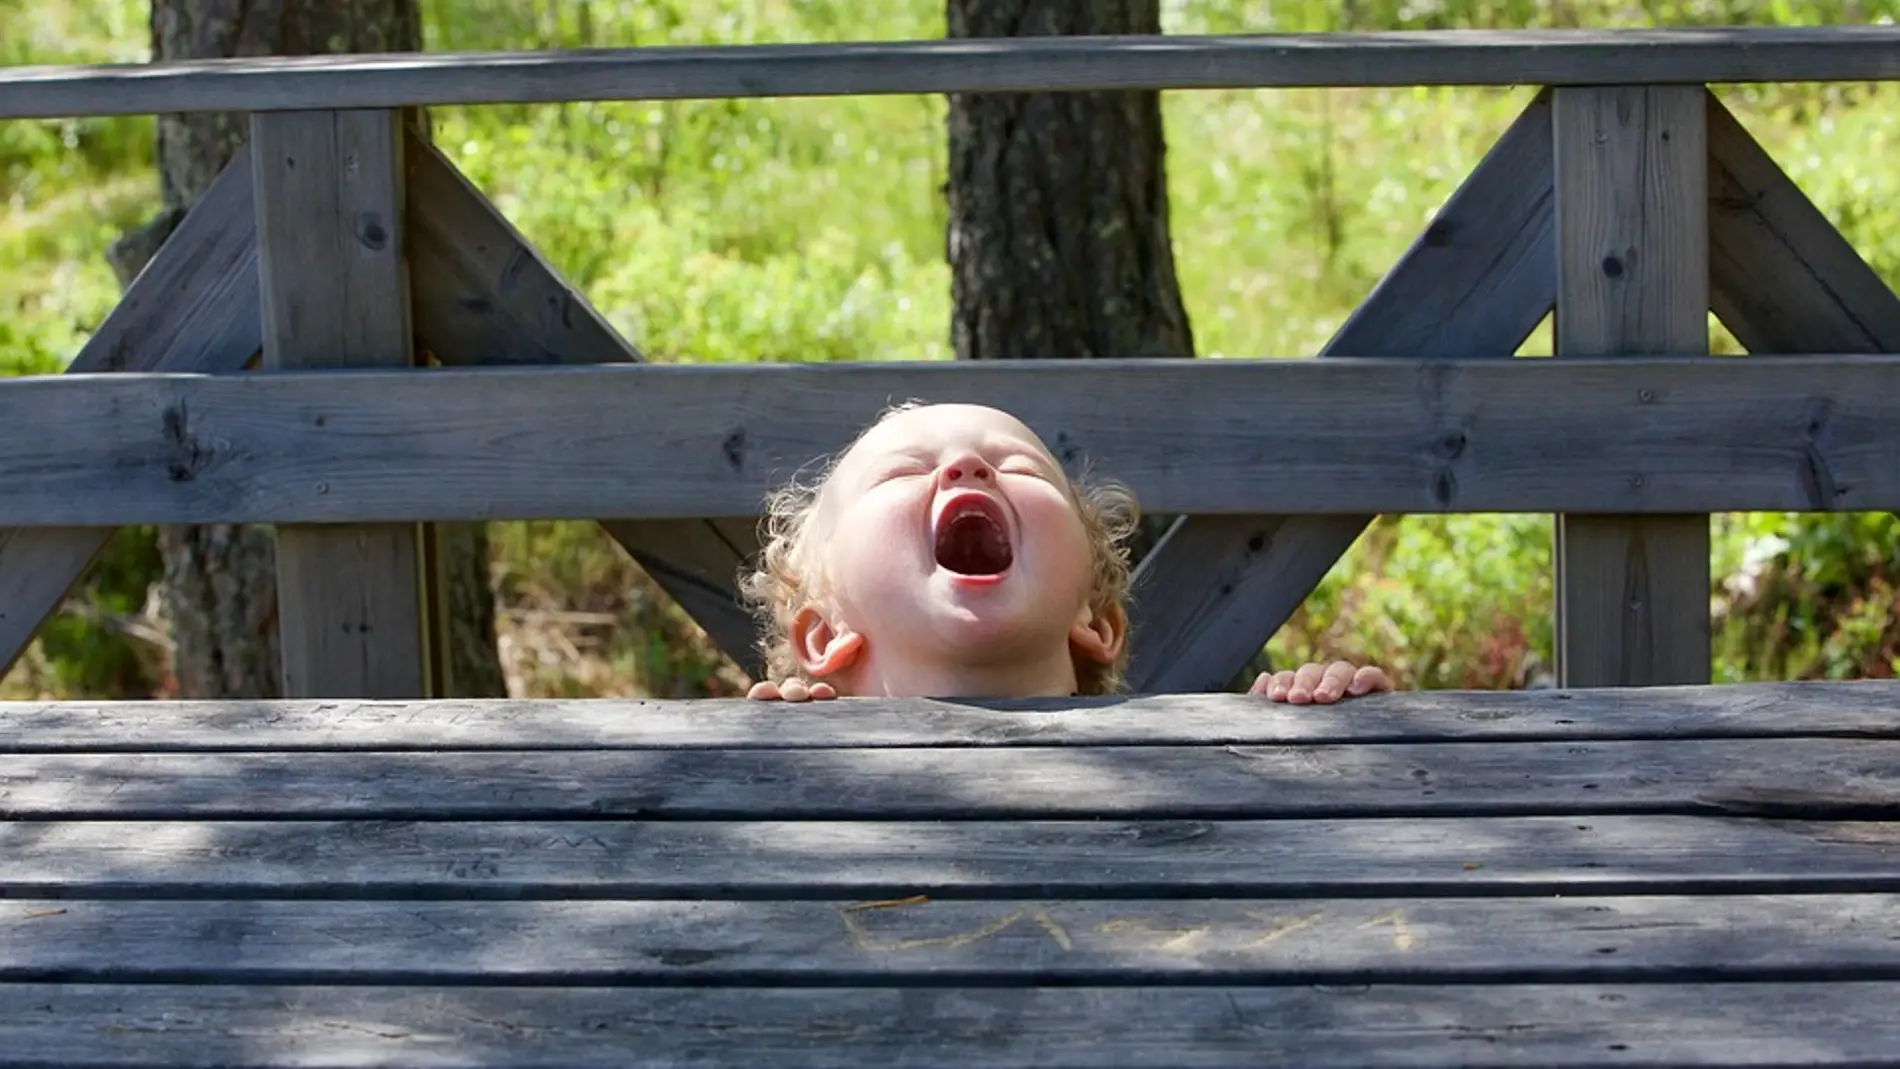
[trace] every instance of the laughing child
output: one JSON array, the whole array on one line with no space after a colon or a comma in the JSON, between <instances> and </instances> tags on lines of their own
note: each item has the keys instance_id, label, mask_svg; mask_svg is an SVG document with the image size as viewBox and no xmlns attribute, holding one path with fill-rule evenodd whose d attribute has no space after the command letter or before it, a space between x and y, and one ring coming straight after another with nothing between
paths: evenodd
<instances>
[{"instance_id":1,"label":"laughing child","mask_svg":"<svg viewBox=\"0 0 1900 1069\"><path fill-rule=\"evenodd\" d=\"M741 590L761 620L768 678L750 688L753 699L798 701L842 697L1032 697L1111 694L1120 689L1127 659L1129 563L1126 543L1139 515L1132 494L1113 484L1077 485L1031 429L1002 411L973 404L901 405L880 417L831 463L816 485L789 484L768 502L766 535L757 570L743 578ZM1259 675L1248 693L1294 703L1327 703L1392 687L1383 670L1339 662Z\"/></svg>"}]
</instances>

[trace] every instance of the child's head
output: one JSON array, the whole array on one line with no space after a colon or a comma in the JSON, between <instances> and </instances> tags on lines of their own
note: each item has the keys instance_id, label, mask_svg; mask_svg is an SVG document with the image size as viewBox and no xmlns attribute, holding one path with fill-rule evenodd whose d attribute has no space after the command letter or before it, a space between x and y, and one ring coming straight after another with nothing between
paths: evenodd
<instances>
[{"instance_id":1,"label":"child's head","mask_svg":"<svg viewBox=\"0 0 1900 1069\"><path fill-rule=\"evenodd\" d=\"M772 496L759 565L741 584L766 630L763 646L770 678L830 682L840 695L957 696L1111 693L1119 687L1126 658L1128 563L1125 542L1137 519L1133 496L1113 485L1076 486L1034 432L1007 413L979 405L904 405L886 412L828 465L817 485L792 484Z\"/></svg>"}]
</instances>

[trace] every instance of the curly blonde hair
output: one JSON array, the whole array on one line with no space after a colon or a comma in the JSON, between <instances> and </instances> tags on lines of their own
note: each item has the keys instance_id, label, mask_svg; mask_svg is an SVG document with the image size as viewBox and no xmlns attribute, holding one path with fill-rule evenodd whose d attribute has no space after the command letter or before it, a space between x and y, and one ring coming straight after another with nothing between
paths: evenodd
<instances>
[{"instance_id":1,"label":"curly blonde hair","mask_svg":"<svg viewBox=\"0 0 1900 1069\"><path fill-rule=\"evenodd\" d=\"M759 646L769 680L778 681L797 678L812 682L797 661L790 635L791 622L800 609L818 596L819 569L806 533L819 505L824 487L850 446L823 460L814 478L793 477L767 497L761 523L761 549L754 567L739 578L739 595L758 620L761 631ZM1128 541L1139 524L1139 509L1134 493L1116 482L1090 480L1084 475L1070 476L1068 495L1079 516L1090 547L1093 569L1090 603L1095 612L1111 619L1125 636L1128 626L1127 603L1132 577ZM1075 667L1079 694L1091 696L1115 694L1124 686L1128 645L1125 640L1112 663L1077 657ZM886 408L858 437L897 414L922 406L921 402L909 401Z\"/></svg>"}]
</instances>

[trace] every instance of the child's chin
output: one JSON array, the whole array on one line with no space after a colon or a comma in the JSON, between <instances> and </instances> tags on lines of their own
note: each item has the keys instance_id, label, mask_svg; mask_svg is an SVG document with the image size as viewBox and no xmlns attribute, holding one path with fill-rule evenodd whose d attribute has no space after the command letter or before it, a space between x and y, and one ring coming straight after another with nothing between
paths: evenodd
<instances>
[{"instance_id":1,"label":"child's chin","mask_svg":"<svg viewBox=\"0 0 1900 1069\"><path fill-rule=\"evenodd\" d=\"M939 608L937 632L942 639L957 648L961 656L984 660L999 655L1016 655L1037 641L1036 633L1042 622L1037 620L1032 606L1010 604L999 599L975 598L971 599L951 598ZM1066 642L1065 631L1059 636Z\"/></svg>"}]
</instances>

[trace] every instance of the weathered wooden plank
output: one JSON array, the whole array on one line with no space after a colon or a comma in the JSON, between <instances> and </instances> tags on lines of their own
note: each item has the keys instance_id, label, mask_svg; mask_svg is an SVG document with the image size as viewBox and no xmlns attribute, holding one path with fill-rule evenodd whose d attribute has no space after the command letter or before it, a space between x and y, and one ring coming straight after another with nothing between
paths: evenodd
<instances>
[{"instance_id":1,"label":"weathered wooden plank","mask_svg":"<svg viewBox=\"0 0 1900 1069\"><path fill-rule=\"evenodd\" d=\"M269 370L378 366L407 368L414 360L409 303L402 121L394 111L311 111L253 116L250 147L255 167L264 365ZM413 522L338 527L280 526L275 535L284 692L287 696L420 697L430 693L430 643L426 610L434 575L424 575L421 529ZM182 406L168 414L174 451L191 449L191 409Z\"/></svg>"},{"instance_id":2,"label":"weathered wooden plank","mask_svg":"<svg viewBox=\"0 0 1900 1069\"><path fill-rule=\"evenodd\" d=\"M640 356L593 307L431 142L414 136L405 138L412 316L417 343L445 365L586 365L639 362Z\"/></svg>"},{"instance_id":3,"label":"weathered wooden plank","mask_svg":"<svg viewBox=\"0 0 1900 1069\"><path fill-rule=\"evenodd\" d=\"M1341 360L1110 361L1089 370L1091 390L1073 391L1073 361L712 365L189 376L68 376L0 382L0 424L33 429L0 459L0 524L232 521L313 523L597 516L678 518L754 515L767 490L813 457L840 448L894 396L993 403L1021 414L1061 455L1131 484L1147 508L1167 512L1680 512L1686 509L1870 509L1900 506L1900 395L1891 390L1900 360L1878 356L1485 361ZM1144 435L1124 432L1139 417Z\"/></svg>"},{"instance_id":4,"label":"weathered wooden plank","mask_svg":"<svg viewBox=\"0 0 1900 1069\"><path fill-rule=\"evenodd\" d=\"M641 362L640 354L619 336L578 289L567 282L512 225L430 142L408 137L412 308L417 342L445 365L490 364L585 365ZM755 625L736 594L736 575L759 546L751 526L696 520L609 521L603 528L701 626L718 647L755 678L762 670Z\"/></svg>"},{"instance_id":5,"label":"weathered wooden plank","mask_svg":"<svg viewBox=\"0 0 1900 1069\"><path fill-rule=\"evenodd\" d=\"M0 702L0 753L212 752L234 750L527 750L715 748L1085 746L1382 742L1802 738L1900 739L1900 682L1871 680L1513 692L1408 691L1367 696L1335 708L1295 707L1232 693L1023 700L852 699L841 704L770 704L738 700L576 700Z\"/></svg>"},{"instance_id":6,"label":"weathered wooden plank","mask_svg":"<svg viewBox=\"0 0 1900 1069\"><path fill-rule=\"evenodd\" d=\"M1333 987L957 988L953 987L648 989L476 987L290 987L11 984L0 1002L0 1044L18 1064L33 1066L306 1067L357 1069L394 1065L625 1066L634 1051L641 1066L942 1069L1036 1067L1252 1069L1262 1065L1337 1066L1868 1065L1890 1063L1900 1045L1900 1024L1892 1012L1900 984L1854 981L1834 983L1487 985Z\"/></svg>"},{"instance_id":7,"label":"weathered wooden plank","mask_svg":"<svg viewBox=\"0 0 1900 1069\"><path fill-rule=\"evenodd\" d=\"M212 110L357 108L558 101L1089 90L1446 85L1595 85L1900 79L1900 29L1877 26L1826 27L1360 33L1228 36L1144 36L605 49L567 52L435 54L220 60L161 64L13 68L0 75L0 118L62 117Z\"/></svg>"},{"instance_id":8,"label":"weathered wooden plank","mask_svg":"<svg viewBox=\"0 0 1900 1069\"><path fill-rule=\"evenodd\" d=\"M1437 899L1285 899L1138 901L859 901L241 902L10 900L0 905L0 983L53 982L651 985L724 983L798 985L984 984L1021 987L1052 984L1577 982L1832 979L1900 979L1900 898L1891 894Z\"/></svg>"},{"instance_id":9,"label":"weathered wooden plank","mask_svg":"<svg viewBox=\"0 0 1900 1069\"><path fill-rule=\"evenodd\" d=\"M1554 305L1555 281L1549 93L1541 93L1511 125L1420 236L1319 355L1453 357L1474 353L1513 354ZM1190 692L1223 689L1292 614L1374 518L1369 515L1298 516L1199 515L1179 518L1136 573L1132 627L1142 638L1134 644L1127 675L1131 688L1154 692Z\"/></svg>"},{"instance_id":10,"label":"weathered wooden plank","mask_svg":"<svg viewBox=\"0 0 1900 1069\"><path fill-rule=\"evenodd\" d=\"M1558 88L1553 111L1558 283L1556 349L1560 357L1707 351L1709 309L1707 90L1695 87ZM1673 514L1556 517L1558 675L1566 686L1693 684L1709 681L1709 518L1684 499ZM1667 469L1677 458L1664 452L1655 459L1657 469ZM1668 478L1627 468L1625 479Z\"/></svg>"},{"instance_id":11,"label":"weathered wooden plank","mask_svg":"<svg viewBox=\"0 0 1900 1069\"><path fill-rule=\"evenodd\" d=\"M1611 813L1774 813L1803 817L1900 819L1900 741L1858 739L1746 739L1732 740L1220 746L833 748L394 753L378 752L0 755L0 820L207 819L543 820L607 817L691 820L1020 819L1218 819L1584 815Z\"/></svg>"},{"instance_id":12,"label":"weathered wooden plank","mask_svg":"<svg viewBox=\"0 0 1900 1069\"><path fill-rule=\"evenodd\" d=\"M1823 353L1900 351L1900 299L1713 94L1708 95L1710 284L1711 306L1727 328L1752 352L1801 351Z\"/></svg>"},{"instance_id":13,"label":"weathered wooden plank","mask_svg":"<svg viewBox=\"0 0 1900 1069\"><path fill-rule=\"evenodd\" d=\"M240 153L212 183L67 367L70 374L127 371L235 371L257 355L260 337L250 160ZM0 527L0 675L4 675L110 538L111 528Z\"/></svg>"},{"instance_id":14,"label":"weathered wooden plank","mask_svg":"<svg viewBox=\"0 0 1900 1069\"><path fill-rule=\"evenodd\" d=\"M556 822L260 821L0 821L0 898L499 899L670 898L718 900L893 898L924 894L939 898L1407 897L1522 895L1900 892L1900 823L1795 821L1732 817L1606 816L1572 817L1222 821L1015 821L737 822L589 820Z\"/></svg>"}]
</instances>

